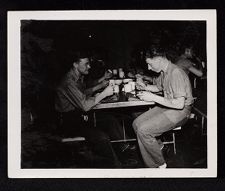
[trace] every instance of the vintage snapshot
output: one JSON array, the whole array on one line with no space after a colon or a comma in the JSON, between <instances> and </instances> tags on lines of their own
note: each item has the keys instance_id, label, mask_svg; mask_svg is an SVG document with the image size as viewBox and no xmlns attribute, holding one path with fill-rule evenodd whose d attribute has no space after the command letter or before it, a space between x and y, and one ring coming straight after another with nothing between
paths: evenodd
<instances>
[{"instance_id":1,"label":"vintage snapshot","mask_svg":"<svg viewBox=\"0 0 225 191\"><path fill-rule=\"evenodd\" d=\"M155 11L147 10L144 11L8 11L8 177L13 178L111 178L202 177L217 177L217 128L216 35L216 10L187 10Z\"/></svg>"}]
</instances>

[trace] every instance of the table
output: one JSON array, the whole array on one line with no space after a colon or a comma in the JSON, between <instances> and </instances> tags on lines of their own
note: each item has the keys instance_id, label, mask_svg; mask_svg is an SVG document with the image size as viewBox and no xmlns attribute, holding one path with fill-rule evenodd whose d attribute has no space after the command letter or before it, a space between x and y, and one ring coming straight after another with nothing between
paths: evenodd
<instances>
[{"instance_id":1,"label":"table","mask_svg":"<svg viewBox=\"0 0 225 191\"><path fill-rule=\"evenodd\" d=\"M104 103L100 103L96 105L93 109L96 110L102 109L115 108L129 107L140 106L153 105L156 103L152 101L150 102L138 100L136 101L128 101L118 102Z\"/></svg>"},{"instance_id":2,"label":"table","mask_svg":"<svg viewBox=\"0 0 225 191\"><path fill-rule=\"evenodd\" d=\"M100 103L98 104L93 108L94 112L93 111L94 119L94 126L96 126L96 116L95 111L97 110L118 108L131 107L144 106L148 106L155 105L155 102L151 101L147 102L147 101L136 100L134 101L128 101L116 102L104 103ZM123 139L121 140L114 140L110 142L123 142L132 141L136 141L136 139L126 139L126 136L124 124L124 120L122 121L123 135Z\"/></svg>"}]
</instances>

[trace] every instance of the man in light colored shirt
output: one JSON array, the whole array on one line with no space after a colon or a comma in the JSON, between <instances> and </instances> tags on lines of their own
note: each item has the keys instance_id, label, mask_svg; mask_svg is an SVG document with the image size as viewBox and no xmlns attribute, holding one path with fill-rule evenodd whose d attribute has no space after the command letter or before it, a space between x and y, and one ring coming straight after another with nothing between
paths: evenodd
<instances>
[{"instance_id":1,"label":"man in light colored shirt","mask_svg":"<svg viewBox=\"0 0 225 191\"><path fill-rule=\"evenodd\" d=\"M193 101L191 84L187 75L184 71L177 66L171 63L166 57L164 51L160 50L148 51L146 55L146 62L148 65L148 69L161 74L155 81L154 79L154 85L146 85L140 81L135 84L139 90L144 90L138 94L138 95L141 100L148 101L153 101L157 103L157 106L144 113L135 119L133 123L133 127L137 135L138 142L141 153L144 161L147 167L154 168L165 168L167 165L163 156L160 146L155 138L159 136L163 133L173 129L177 126L182 124L188 119ZM162 91L164 96L163 97L152 93L153 92L159 92Z\"/></svg>"}]
</instances>

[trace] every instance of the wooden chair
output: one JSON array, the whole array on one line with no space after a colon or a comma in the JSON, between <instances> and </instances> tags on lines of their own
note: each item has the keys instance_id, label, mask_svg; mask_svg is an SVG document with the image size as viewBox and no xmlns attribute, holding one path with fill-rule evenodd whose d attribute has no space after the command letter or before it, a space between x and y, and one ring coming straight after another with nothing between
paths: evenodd
<instances>
[{"instance_id":1,"label":"wooden chair","mask_svg":"<svg viewBox=\"0 0 225 191\"><path fill-rule=\"evenodd\" d=\"M174 145L173 146L173 150L175 155L177 153L176 144L176 133L181 131L182 130L182 126L186 124L188 120L194 118L195 116L195 114L191 113L188 119L181 124L180 124L170 131L163 133L166 134L171 134L172 136L172 140L168 141L163 141L163 145L170 144ZM162 137L164 136L163 134Z\"/></svg>"},{"instance_id":2,"label":"wooden chair","mask_svg":"<svg viewBox=\"0 0 225 191\"><path fill-rule=\"evenodd\" d=\"M86 140L85 137L76 136L74 137L70 137L62 138L61 141L63 143L79 142L81 142ZM58 122L59 127L61 127L63 123L63 120L62 115L60 112L58 115L58 120L59 124Z\"/></svg>"},{"instance_id":3,"label":"wooden chair","mask_svg":"<svg viewBox=\"0 0 225 191\"><path fill-rule=\"evenodd\" d=\"M197 119L197 116L200 116L201 120L201 134L202 136L207 135L207 130L206 126L207 128L206 122L207 124L207 115L201 111L201 110L196 107L193 107L193 110L197 113L196 117Z\"/></svg>"},{"instance_id":4,"label":"wooden chair","mask_svg":"<svg viewBox=\"0 0 225 191\"><path fill-rule=\"evenodd\" d=\"M171 133L172 135L172 140L168 141L163 141L163 145L170 144L174 145L173 146L173 150L175 155L177 153L176 148L176 134L175 133L179 131L181 131L181 126L178 126L172 130L166 133Z\"/></svg>"}]
</instances>

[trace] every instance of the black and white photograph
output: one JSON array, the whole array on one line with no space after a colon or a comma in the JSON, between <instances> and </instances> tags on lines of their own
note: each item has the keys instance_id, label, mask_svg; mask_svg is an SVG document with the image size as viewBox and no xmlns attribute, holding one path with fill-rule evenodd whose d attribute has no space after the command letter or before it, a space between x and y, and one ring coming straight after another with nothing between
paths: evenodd
<instances>
[{"instance_id":1,"label":"black and white photograph","mask_svg":"<svg viewBox=\"0 0 225 191\"><path fill-rule=\"evenodd\" d=\"M217 104L216 91L217 86L216 39L216 10L146 11L12 11L8 12L8 156L8 169L9 177L22 178L54 178L129 177L217 177Z\"/></svg>"}]
</instances>

